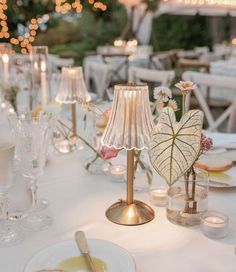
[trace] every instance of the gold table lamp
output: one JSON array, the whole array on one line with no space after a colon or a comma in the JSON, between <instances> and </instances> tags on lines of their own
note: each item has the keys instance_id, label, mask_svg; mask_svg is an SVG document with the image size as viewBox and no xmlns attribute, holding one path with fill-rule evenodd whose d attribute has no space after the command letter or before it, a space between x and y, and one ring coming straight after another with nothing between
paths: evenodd
<instances>
[{"instance_id":1,"label":"gold table lamp","mask_svg":"<svg viewBox=\"0 0 236 272\"><path fill-rule=\"evenodd\" d=\"M61 103L66 104L70 104L71 106L72 128L72 135L70 138L71 140L76 142L78 138L77 131L77 114L76 103L80 101L88 101L90 100L90 96L87 90L84 80L82 67L63 67L62 69L61 80L58 94L57 95L55 101Z\"/></svg>"},{"instance_id":2,"label":"gold table lamp","mask_svg":"<svg viewBox=\"0 0 236 272\"><path fill-rule=\"evenodd\" d=\"M106 128L102 137L102 144L119 149L123 148L127 150L127 197L125 201L122 200L115 203L106 211L106 215L109 220L115 223L123 225L138 225L146 223L150 221L154 218L154 210L146 204L133 198L133 185L135 177L134 170L134 155L135 150L141 150L147 148L150 140L150 136L153 125L152 117L149 102L149 93L147 85L138 85L130 84L128 85L115 85L114 98L111 115Z\"/></svg>"}]
</instances>

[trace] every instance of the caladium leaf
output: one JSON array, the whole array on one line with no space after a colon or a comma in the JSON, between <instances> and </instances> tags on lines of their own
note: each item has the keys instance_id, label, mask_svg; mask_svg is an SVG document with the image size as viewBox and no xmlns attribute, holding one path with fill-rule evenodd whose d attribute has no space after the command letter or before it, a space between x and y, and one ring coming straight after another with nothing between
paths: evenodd
<instances>
[{"instance_id":1,"label":"caladium leaf","mask_svg":"<svg viewBox=\"0 0 236 272\"><path fill-rule=\"evenodd\" d=\"M180 122L176 122L176 118L173 109L169 107L165 107L161 112L158 124L154 128L152 134L149 152L151 162L154 168L166 181L169 185L173 185L193 164L198 157L200 148L201 132L203 121L203 112L199 110L192 110L183 115Z\"/></svg>"}]
</instances>

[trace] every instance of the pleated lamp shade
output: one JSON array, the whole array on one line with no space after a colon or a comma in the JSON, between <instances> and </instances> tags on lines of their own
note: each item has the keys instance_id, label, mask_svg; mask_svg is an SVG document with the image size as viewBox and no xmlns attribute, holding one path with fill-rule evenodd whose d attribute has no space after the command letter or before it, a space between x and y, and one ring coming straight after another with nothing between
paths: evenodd
<instances>
[{"instance_id":1,"label":"pleated lamp shade","mask_svg":"<svg viewBox=\"0 0 236 272\"><path fill-rule=\"evenodd\" d=\"M78 102L82 100L84 101L88 101L90 100L90 96L86 87L84 80L82 67L63 67L62 69L61 80L60 84L59 91L56 97L56 101L60 103L71 104Z\"/></svg>"},{"instance_id":2,"label":"pleated lamp shade","mask_svg":"<svg viewBox=\"0 0 236 272\"><path fill-rule=\"evenodd\" d=\"M140 150L148 147L150 141L150 137L151 131L153 127L153 121L149 101L149 93L147 85L137 85L133 86L117 85L116 84L114 92L114 97L111 114L107 125L101 140L103 145L114 147L118 149L124 148L129 150L132 149L136 149Z\"/></svg>"}]
</instances>

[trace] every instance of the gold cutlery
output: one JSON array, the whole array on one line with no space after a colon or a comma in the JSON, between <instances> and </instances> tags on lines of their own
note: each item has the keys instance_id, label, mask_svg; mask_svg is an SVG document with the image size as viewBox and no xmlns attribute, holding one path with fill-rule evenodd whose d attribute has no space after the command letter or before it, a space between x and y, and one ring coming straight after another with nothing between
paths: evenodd
<instances>
[{"instance_id":1,"label":"gold cutlery","mask_svg":"<svg viewBox=\"0 0 236 272\"><path fill-rule=\"evenodd\" d=\"M36 271L37 272L66 272L64 270L58 269L45 269Z\"/></svg>"},{"instance_id":2,"label":"gold cutlery","mask_svg":"<svg viewBox=\"0 0 236 272\"><path fill-rule=\"evenodd\" d=\"M97 272L96 268L95 267L92 259L90 255L88 246L87 241L85 235L86 234L82 231L77 231L75 234L75 238L77 245L79 248L83 256L84 256L87 263L91 271L92 272Z\"/></svg>"}]
</instances>

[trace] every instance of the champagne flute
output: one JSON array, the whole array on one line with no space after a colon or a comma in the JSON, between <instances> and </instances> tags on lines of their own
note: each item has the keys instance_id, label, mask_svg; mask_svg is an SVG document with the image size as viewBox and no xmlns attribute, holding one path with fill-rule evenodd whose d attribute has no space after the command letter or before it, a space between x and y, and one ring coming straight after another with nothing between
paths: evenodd
<instances>
[{"instance_id":1,"label":"champagne flute","mask_svg":"<svg viewBox=\"0 0 236 272\"><path fill-rule=\"evenodd\" d=\"M10 134L7 138L3 136L6 136L7 127L5 125L8 123L5 123L3 127L2 125L1 128L5 132L1 134L0 141L0 205L2 213L4 219L0 226L0 246L8 246L13 245L19 242L23 239L23 235L20 231L16 225L12 225L11 221L9 220L8 197L8 192L11 187L13 183L13 171L14 157L15 145L10 139Z\"/></svg>"},{"instance_id":2,"label":"champagne flute","mask_svg":"<svg viewBox=\"0 0 236 272\"><path fill-rule=\"evenodd\" d=\"M37 183L38 177L43 174L47 153L47 149L52 133L51 126L47 119L43 117L35 117L31 118L27 117L24 119L20 119L17 124L18 138L18 150L20 157L20 168L23 176L28 178L30 182L30 187L32 194L32 206L26 218L22 219L22 227L29 231L36 231L43 230L49 227L52 223L52 218L46 214L42 213L40 209L37 209L38 198L37 193L38 188Z\"/></svg>"}]
</instances>

